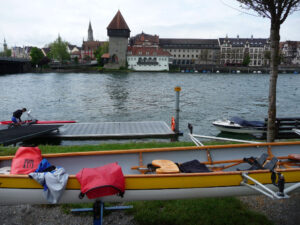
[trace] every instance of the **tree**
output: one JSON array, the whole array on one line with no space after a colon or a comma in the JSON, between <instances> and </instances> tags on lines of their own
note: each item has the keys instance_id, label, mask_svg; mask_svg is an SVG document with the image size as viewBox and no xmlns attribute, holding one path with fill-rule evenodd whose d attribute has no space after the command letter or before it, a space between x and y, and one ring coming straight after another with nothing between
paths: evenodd
<instances>
[{"instance_id":1,"label":"tree","mask_svg":"<svg viewBox=\"0 0 300 225\"><path fill-rule=\"evenodd\" d=\"M42 49L36 48L38 47L33 47L30 52L31 60L32 64L37 65L39 65L44 56L44 55L41 50Z\"/></svg>"},{"instance_id":2,"label":"tree","mask_svg":"<svg viewBox=\"0 0 300 225\"><path fill-rule=\"evenodd\" d=\"M247 51L244 55L243 62L242 61L243 66L248 66L250 63L251 59L248 52Z\"/></svg>"},{"instance_id":3,"label":"tree","mask_svg":"<svg viewBox=\"0 0 300 225\"><path fill-rule=\"evenodd\" d=\"M67 42L63 41L62 40L60 36L58 36L58 37L54 42L49 45L50 49L49 55L48 55L51 59L56 60L57 60L62 63L63 62L67 60L70 60L70 55L67 50Z\"/></svg>"},{"instance_id":4,"label":"tree","mask_svg":"<svg viewBox=\"0 0 300 225\"><path fill-rule=\"evenodd\" d=\"M102 57L102 56L104 53L108 53L109 45L109 43L108 42L104 42L94 53L95 56L99 65L103 66L104 64Z\"/></svg>"},{"instance_id":5,"label":"tree","mask_svg":"<svg viewBox=\"0 0 300 225\"><path fill-rule=\"evenodd\" d=\"M11 57L11 49L7 49L2 52L0 52L0 56L7 57Z\"/></svg>"},{"instance_id":6,"label":"tree","mask_svg":"<svg viewBox=\"0 0 300 225\"><path fill-rule=\"evenodd\" d=\"M267 130L267 141L272 143L275 139L276 129L276 90L278 74L279 54L280 30L281 24L283 24L287 17L295 11L299 9L300 0L236 0L241 3L242 8L250 9L256 12L260 16L269 18L271 22L270 27L271 56L270 65L270 72L269 95L268 119Z\"/></svg>"}]
</instances>

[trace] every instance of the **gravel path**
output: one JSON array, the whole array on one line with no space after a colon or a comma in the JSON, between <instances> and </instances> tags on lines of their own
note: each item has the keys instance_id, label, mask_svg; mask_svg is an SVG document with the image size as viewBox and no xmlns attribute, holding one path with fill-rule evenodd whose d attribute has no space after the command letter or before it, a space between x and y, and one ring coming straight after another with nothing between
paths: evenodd
<instances>
[{"instance_id":1,"label":"gravel path","mask_svg":"<svg viewBox=\"0 0 300 225\"><path fill-rule=\"evenodd\" d=\"M0 206L0 225L86 225L93 224L93 220L92 216L81 216L77 214L64 214L59 206L23 205L18 205L16 206ZM280 200L272 200L263 196L254 196L240 197L239 199L249 206L250 209L260 212L264 214L277 225L300 225L300 193L294 193L290 199ZM103 224L106 225L138 225L133 221L133 216L125 214L125 211L116 211L104 217Z\"/></svg>"},{"instance_id":2,"label":"gravel path","mask_svg":"<svg viewBox=\"0 0 300 225\"><path fill-rule=\"evenodd\" d=\"M293 193L289 199L273 200L265 196L256 196L240 197L239 199L245 203L251 209L255 211L263 213L265 215L272 221L277 225L300 225L300 192L296 193Z\"/></svg>"}]
</instances>

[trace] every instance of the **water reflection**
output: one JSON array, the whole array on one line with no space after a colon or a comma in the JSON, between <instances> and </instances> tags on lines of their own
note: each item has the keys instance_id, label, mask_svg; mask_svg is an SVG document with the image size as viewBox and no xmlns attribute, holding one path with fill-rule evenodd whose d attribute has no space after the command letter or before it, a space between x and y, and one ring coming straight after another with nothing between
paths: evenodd
<instances>
[{"instance_id":1,"label":"water reflection","mask_svg":"<svg viewBox=\"0 0 300 225\"><path fill-rule=\"evenodd\" d=\"M110 100L112 100L112 107L113 105L115 111L118 112L122 112L127 110L127 101L129 94L129 90L128 92L129 87L128 82L129 84L128 78L128 74L119 74L117 75L110 75L108 79L105 87L108 94L109 94Z\"/></svg>"}]
</instances>

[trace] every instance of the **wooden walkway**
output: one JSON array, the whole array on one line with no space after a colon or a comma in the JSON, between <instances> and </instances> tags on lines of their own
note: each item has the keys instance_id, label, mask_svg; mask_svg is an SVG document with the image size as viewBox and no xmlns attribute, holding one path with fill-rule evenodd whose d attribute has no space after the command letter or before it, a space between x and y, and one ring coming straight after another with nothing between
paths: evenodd
<instances>
[{"instance_id":1,"label":"wooden walkway","mask_svg":"<svg viewBox=\"0 0 300 225\"><path fill-rule=\"evenodd\" d=\"M148 122L113 122L91 123L79 123L65 124L59 128L59 132L55 132L50 134L44 137L49 137L67 139L126 139L149 138L170 138L176 135L166 123L162 121L152 121Z\"/></svg>"}]
</instances>

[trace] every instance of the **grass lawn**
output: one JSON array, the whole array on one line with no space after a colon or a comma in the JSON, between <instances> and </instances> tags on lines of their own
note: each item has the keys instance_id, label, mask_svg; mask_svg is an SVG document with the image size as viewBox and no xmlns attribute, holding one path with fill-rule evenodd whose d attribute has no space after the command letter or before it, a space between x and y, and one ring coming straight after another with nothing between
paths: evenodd
<instances>
[{"instance_id":1,"label":"grass lawn","mask_svg":"<svg viewBox=\"0 0 300 225\"><path fill-rule=\"evenodd\" d=\"M272 223L266 216L249 210L242 202L235 198L231 197L224 198L214 198L183 200L161 201L147 201L131 202L127 204L135 207L127 211L128 213L133 214L136 222L140 225L249 225L257 225L262 224L267 225ZM110 150L131 149L169 147L192 146L196 146L191 142L161 142L139 143L131 142L133 143L117 144L85 145L86 146L55 146L45 145L39 146L43 153L72 152ZM0 146L0 155L14 155L18 147L6 147ZM92 207L92 205L80 204L66 204L61 206L63 211L68 211L72 208L81 208ZM218 142L208 142L204 145L215 144L225 144Z\"/></svg>"}]
</instances>

